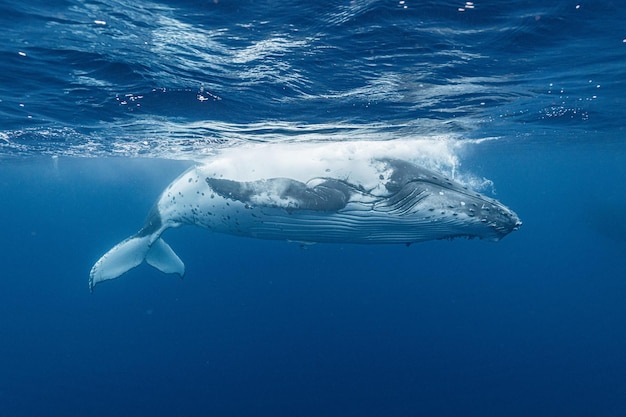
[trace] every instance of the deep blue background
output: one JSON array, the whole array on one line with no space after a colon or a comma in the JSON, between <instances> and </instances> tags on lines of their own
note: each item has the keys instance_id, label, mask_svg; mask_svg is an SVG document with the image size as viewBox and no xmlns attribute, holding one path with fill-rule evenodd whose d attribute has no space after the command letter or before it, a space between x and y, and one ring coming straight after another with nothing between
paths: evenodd
<instances>
[{"instance_id":1,"label":"deep blue background","mask_svg":"<svg viewBox=\"0 0 626 417\"><path fill-rule=\"evenodd\" d=\"M464 2L410 2L394 2L218 2L82 2L0 3L1 41L0 86L0 416L169 416L173 415L258 416L621 416L626 414L626 200L626 150L623 127L626 68L624 12L616 2L556 2L549 7L525 1L476 3L476 8L458 12ZM460 240L400 246L316 245L302 249L298 244L229 237L191 228L169 230L165 237L188 267L184 281L163 275L145 265L88 293L89 268L110 247L137 230L161 190L207 148L245 141L290 139L300 131L330 140L345 131L402 138L436 134L463 140L498 137L492 141L462 147L460 171L493 180L495 196L516 211L524 222L522 229L498 243Z\"/></svg>"}]
</instances>

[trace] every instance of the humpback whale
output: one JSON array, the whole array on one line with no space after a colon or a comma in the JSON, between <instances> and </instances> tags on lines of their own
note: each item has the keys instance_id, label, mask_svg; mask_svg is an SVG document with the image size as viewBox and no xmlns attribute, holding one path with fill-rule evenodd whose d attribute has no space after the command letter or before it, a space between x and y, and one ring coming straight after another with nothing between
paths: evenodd
<instances>
[{"instance_id":1,"label":"humpback whale","mask_svg":"<svg viewBox=\"0 0 626 417\"><path fill-rule=\"evenodd\" d=\"M185 265L161 236L166 230L184 225L195 225L217 232L256 238L315 243L325 242L371 244L392 243L408 244L422 241L463 237L497 241L521 226L521 221L514 212L496 200L476 192L456 181L391 153L381 155L336 153L322 157L304 147L303 152L274 155L270 148L244 153L238 158L236 152L190 168L169 185L154 204L141 230L112 248L97 261L91 269L89 283L91 291L100 282L116 278L145 261L162 272L184 276Z\"/></svg>"}]
</instances>

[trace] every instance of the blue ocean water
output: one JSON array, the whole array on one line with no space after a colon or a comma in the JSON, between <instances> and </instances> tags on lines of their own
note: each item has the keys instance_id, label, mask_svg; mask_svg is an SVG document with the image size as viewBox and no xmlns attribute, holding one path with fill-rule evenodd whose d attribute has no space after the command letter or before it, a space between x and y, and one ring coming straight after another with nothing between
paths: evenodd
<instances>
[{"instance_id":1,"label":"blue ocean water","mask_svg":"<svg viewBox=\"0 0 626 417\"><path fill-rule=\"evenodd\" d=\"M415 0L314 2L68 0L0 1L0 208L3 230L0 246L0 416L194 416L624 416L626 412L626 265L624 108L626 104L626 10L619 1L554 1L547 5L522 0L477 2ZM190 227L169 231L166 239L188 266L183 282L144 265L90 293L87 280L91 266L110 247L137 230L161 191L190 165L222 149L262 142L414 139L450 144L431 163L512 207L525 222L521 229L497 243L471 240L435 241L406 246L316 245L303 249L299 244L232 237Z\"/></svg>"}]
</instances>

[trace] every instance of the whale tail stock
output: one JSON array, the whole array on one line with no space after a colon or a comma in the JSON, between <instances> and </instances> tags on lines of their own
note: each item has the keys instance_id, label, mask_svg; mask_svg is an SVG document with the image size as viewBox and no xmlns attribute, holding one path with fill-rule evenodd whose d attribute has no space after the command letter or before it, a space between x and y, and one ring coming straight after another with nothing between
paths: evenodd
<instances>
[{"instance_id":1,"label":"whale tail stock","mask_svg":"<svg viewBox=\"0 0 626 417\"><path fill-rule=\"evenodd\" d=\"M142 234L141 232L119 243L102 256L93 266L90 273L89 286L92 293L96 284L100 282L117 278L132 269L138 266L145 261L150 265L165 273L173 273L178 275L182 278L184 276L185 268L184 264L172 249L162 238L158 237L154 240L155 236L150 234Z\"/></svg>"}]
</instances>

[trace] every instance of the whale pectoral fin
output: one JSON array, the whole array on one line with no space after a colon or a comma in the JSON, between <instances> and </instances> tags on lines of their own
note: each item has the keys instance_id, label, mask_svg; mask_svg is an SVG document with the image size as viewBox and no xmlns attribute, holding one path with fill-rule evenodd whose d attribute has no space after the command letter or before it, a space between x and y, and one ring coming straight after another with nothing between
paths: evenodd
<instances>
[{"instance_id":1,"label":"whale pectoral fin","mask_svg":"<svg viewBox=\"0 0 626 417\"><path fill-rule=\"evenodd\" d=\"M175 273L182 277L184 274L184 264L167 244L160 237L150 245L151 236L147 235L143 236L135 235L121 242L112 248L95 263L91 270L89 284L91 292L99 282L117 278L132 269L138 266L145 260L152 266L165 273Z\"/></svg>"},{"instance_id":2,"label":"whale pectoral fin","mask_svg":"<svg viewBox=\"0 0 626 417\"><path fill-rule=\"evenodd\" d=\"M147 263L164 273L173 273L178 275L182 278L185 272L185 265L171 248L163 239L159 238L152 245L146 256Z\"/></svg>"}]
</instances>

